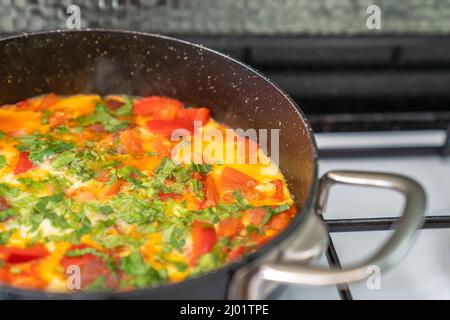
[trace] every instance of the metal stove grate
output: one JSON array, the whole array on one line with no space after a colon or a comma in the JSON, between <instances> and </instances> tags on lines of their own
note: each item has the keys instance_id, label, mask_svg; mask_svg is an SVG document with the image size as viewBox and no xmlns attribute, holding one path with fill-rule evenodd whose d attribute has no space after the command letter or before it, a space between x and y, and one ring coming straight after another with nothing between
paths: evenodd
<instances>
[{"instance_id":1,"label":"metal stove grate","mask_svg":"<svg viewBox=\"0 0 450 320\"><path fill-rule=\"evenodd\" d=\"M431 156L435 155L445 157L450 156L450 121L446 131L446 136L441 146L406 146L384 147L339 148L330 148L319 150L319 155L321 159L330 158L344 158L367 157L387 157L385 156L393 157L400 156L398 157L411 156Z\"/></svg>"},{"instance_id":2,"label":"metal stove grate","mask_svg":"<svg viewBox=\"0 0 450 320\"><path fill-rule=\"evenodd\" d=\"M406 147L393 149L389 148L379 148L349 149L328 149L320 153L323 158L342 158L358 156L382 157L387 156L434 155L438 155L444 157L449 155L450 147L450 125L447 131L447 138L443 145L439 147L426 147L412 148ZM380 231L391 230L392 225L398 222L399 217L387 217L383 218L344 219L333 219L325 220L328 227L329 233L369 231ZM421 229L450 229L450 215L435 215L425 217L424 223ZM340 260L335 248L331 235L329 235L329 246L326 255L329 266L336 268L341 268ZM337 288L339 295L342 300L352 300L353 298L349 285L339 285Z\"/></svg>"},{"instance_id":3,"label":"metal stove grate","mask_svg":"<svg viewBox=\"0 0 450 320\"><path fill-rule=\"evenodd\" d=\"M379 231L390 230L392 225L396 223L399 218L387 217L389 218L377 218L355 219L341 219L325 220L326 223L329 229L329 233L346 232L371 231ZM425 222L421 229L444 229L442 228L450 229L450 215L446 215L444 216L429 216L425 217ZM329 240L330 241L326 256L330 267L341 268L341 264L330 235ZM352 300L353 298L349 285L339 285L337 287L339 295L342 300Z\"/></svg>"}]
</instances>

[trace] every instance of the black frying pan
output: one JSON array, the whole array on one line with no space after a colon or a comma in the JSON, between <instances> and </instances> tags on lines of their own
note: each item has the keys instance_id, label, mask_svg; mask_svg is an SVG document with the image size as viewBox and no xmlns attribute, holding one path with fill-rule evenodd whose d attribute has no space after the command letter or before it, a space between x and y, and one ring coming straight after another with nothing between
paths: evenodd
<instances>
[{"instance_id":1,"label":"black frying pan","mask_svg":"<svg viewBox=\"0 0 450 320\"><path fill-rule=\"evenodd\" d=\"M207 274L178 283L124 293L99 293L93 294L73 293L65 294L47 293L0 286L0 296L11 298L142 298L150 299L175 298L194 299L198 298L217 299L228 297L257 297L258 292L246 289L257 287L262 280L295 283L326 284L358 280L367 276L363 269L371 262L377 262L383 267L391 264L394 252L402 254L408 246L415 229L420 225L424 207L423 189L408 178L392 175L339 172L329 174L322 179L320 203L315 205L318 184L317 173L317 154L311 129L302 112L286 94L261 74L239 62L217 52L186 42L162 36L131 32L93 30L80 31L57 31L26 35L0 40L0 105L51 92L64 95L84 93L170 96L192 105L205 106L212 110L214 118L232 127L262 129L280 129L280 165L300 212L285 231L263 247L239 261ZM336 182L383 186L404 192L408 200L403 219L396 234L373 259L344 272L294 267L284 263L261 264L279 248L285 246L293 237L295 231L306 233L308 227L306 222L324 202L328 188ZM230 290L230 282L239 270L239 284L235 280ZM243 277L244 271L254 267L253 272ZM246 292L241 295L236 292Z\"/></svg>"}]
</instances>

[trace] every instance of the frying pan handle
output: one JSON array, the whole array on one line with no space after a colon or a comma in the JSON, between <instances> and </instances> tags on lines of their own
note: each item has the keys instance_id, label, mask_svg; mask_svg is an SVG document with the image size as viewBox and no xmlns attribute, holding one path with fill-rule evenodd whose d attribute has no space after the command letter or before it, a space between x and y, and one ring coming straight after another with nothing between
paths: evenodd
<instances>
[{"instance_id":1,"label":"frying pan handle","mask_svg":"<svg viewBox=\"0 0 450 320\"><path fill-rule=\"evenodd\" d=\"M325 210L330 189L337 184L367 186L378 187L397 191L405 196L405 204L403 213L394 232L390 238L379 251L362 263L343 269L327 269L305 266L301 266L285 262L275 262L262 265L249 281L247 289L247 297L251 299L261 298L262 284L267 281L288 284L317 285L327 285L349 283L365 279L371 275L372 266L376 266L381 270L386 270L400 260L406 253L413 241L415 232L422 225L426 202L426 197L423 188L415 181L404 176L393 174L350 171L333 171L326 174L320 179L318 200L316 208L318 214L322 214Z\"/></svg>"}]
</instances>

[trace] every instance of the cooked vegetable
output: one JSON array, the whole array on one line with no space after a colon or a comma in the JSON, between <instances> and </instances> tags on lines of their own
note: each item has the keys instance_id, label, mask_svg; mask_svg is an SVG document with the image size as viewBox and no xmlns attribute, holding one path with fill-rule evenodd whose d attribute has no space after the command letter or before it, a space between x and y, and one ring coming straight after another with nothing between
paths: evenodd
<instances>
[{"instance_id":1,"label":"cooked vegetable","mask_svg":"<svg viewBox=\"0 0 450 320\"><path fill-rule=\"evenodd\" d=\"M183 109L183 104L177 100L169 98L157 96L149 96L151 97L146 97L135 100L133 106L133 113L137 115L144 116L152 116L156 119L164 119L168 120L173 119L176 117L178 111Z\"/></svg>"},{"instance_id":2,"label":"cooked vegetable","mask_svg":"<svg viewBox=\"0 0 450 320\"><path fill-rule=\"evenodd\" d=\"M29 153L27 152L21 152L18 157L18 161L14 171L15 175L20 174L27 171L32 168L33 164L29 158Z\"/></svg>"},{"instance_id":3,"label":"cooked vegetable","mask_svg":"<svg viewBox=\"0 0 450 320\"><path fill-rule=\"evenodd\" d=\"M58 291L79 290L71 283L74 270L79 273L80 290L89 291L114 290L129 290L178 281L218 268L251 252L286 228L296 212L280 171L262 175L261 164L229 164L213 157L206 163L197 160L194 154L191 161L181 163L172 158L172 151L182 143L193 141L171 141L171 134L178 128L196 134L214 130L225 131L225 127L215 122L207 108L186 108L179 100L157 96L134 98L118 95L105 97L83 95L66 97L50 94L1 108L1 119L5 126L0 135L0 281L18 287ZM235 151L223 142L219 149ZM200 153L205 152L206 144L200 144ZM245 151L250 142L243 139Z\"/></svg>"}]
</instances>

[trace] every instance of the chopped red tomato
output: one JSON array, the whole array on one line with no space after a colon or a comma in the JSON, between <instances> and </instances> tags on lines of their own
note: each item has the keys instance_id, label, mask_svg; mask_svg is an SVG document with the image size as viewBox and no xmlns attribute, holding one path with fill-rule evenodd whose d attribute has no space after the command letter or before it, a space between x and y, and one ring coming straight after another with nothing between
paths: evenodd
<instances>
[{"instance_id":1,"label":"chopped red tomato","mask_svg":"<svg viewBox=\"0 0 450 320\"><path fill-rule=\"evenodd\" d=\"M91 132L95 134L100 134L106 132L106 131L103 125L98 123L96 124L94 124L88 127ZM83 132L83 134L87 134L87 130L86 132Z\"/></svg>"},{"instance_id":2,"label":"chopped red tomato","mask_svg":"<svg viewBox=\"0 0 450 320\"><path fill-rule=\"evenodd\" d=\"M60 260L60 264L65 268L69 267L71 265L79 265L85 262L90 259L94 258L95 257L93 254L89 253L84 255L78 256L67 256L67 254ZM66 251L69 252L75 250L80 250L88 248L90 248L91 247L85 244L81 244L79 245L72 245L69 250Z\"/></svg>"},{"instance_id":3,"label":"chopped red tomato","mask_svg":"<svg viewBox=\"0 0 450 320\"><path fill-rule=\"evenodd\" d=\"M55 127L60 125L64 123L66 121L66 117L64 113L62 112L55 112L55 113L49 116L48 118L48 122L51 127Z\"/></svg>"},{"instance_id":4,"label":"chopped red tomato","mask_svg":"<svg viewBox=\"0 0 450 320\"><path fill-rule=\"evenodd\" d=\"M241 246L234 248L229 251L228 256L231 261L234 261L241 257L245 252L245 248L244 246Z\"/></svg>"},{"instance_id":5,"label":"chopped red tomato","mask_svg":"<svg viewBox=\"0 0 450 320\"><path fill-rule=\"evenodd\" d=\"M22 270L21 269L20 274L13 274L10 270L9 272L10 274L9 283L13 285L18 287L38 289L42 290L46 288L48 284L45 280L41 279L38 274L34 269L30 270Z\"/></svg>"},{"instance_id":6,"label":"chopped red tomato","mask_svg":"<svg viewBox=\"0 0 450 320\"><path fill-rule=\"evenodd\" d=\"M111 196L115 195L119 192L122 187L126 182L122 180L116 180L105 193L104 195L107 196Z\"/></svg>"},{"instance_id":7,"label":"chopped red tomato","mask_svg":"<svg viewBox=\"0 0 450 320\"><path fill-rule=\"evenodd\" d=\"M151 141L151 146L161 159L162 158L170 156L171 150L171 144L165 138L159 137L160 138L156 138Z\"/></svg>"},{"instance_id":8,"label":"chopped red tomato","mask_svg":"<svg viewBox=\"0 0 450 320\"><path fill-rule=\"evenodd\" d=\"M230 167L225 167L222 172L220 180L220 185L226 188L235 189L239 188L240 189L251 189L255 187L259 182L255 179L244 173Z\"/></svg>"},{"instance_id":9,"label":"chopped red tomato","mask_svg":"<svg viewBox=\"0 0 450 320\"><path fill-rule=\"evenodd\" d=\"M25 108L29 106L30 106L30 101L26 99L21 101L17 103L16 102L16 106L20 108Z\"/></svg>"},{"instance_id":10,"label":"chopped red tomato","mask_svg":"<svg viewBox=\"0 0 450 320\"><path fill-rule=\"evenodd\" d=\"M189 121L182 120L176 119L178 120L152 120L147 122L147 126L149 130L155 133L163 135L169 138L175 130L181 129L185 129L192 133L193 133L194 127L193 123Z\"/></svg>"},{"instance_id":11,"label":"chopped red tomato","mask_svg":"<svg viewBox=\"0 0 450 320\"><path fill-rule=\"evenodd\" d=\"M44 97L40 105L39 104L39 109L42 110L48 109L49 107L53 105L60 100L57 95L53 94L55 93L50 93Z\"/></svg>"},{"instance_id":12,"label":"chopped red tomato","mask_svg":"<svg viewBox=\"0 0 450 320\"><path fill-rule=\"evenodd\" d=\"M268 236L264 234L261 234L257 232L253 231L252 230L249 234L249 238L255 243L258 245L262 245L266 243L272 239L272 236Z\"/></svg>"},{"instance_id":13,"label":"chopped red tomato","mask_svg":"<svg viewBox=\"0 0 450 320\"><path fill-rule=\"evenodd\" d=\"M0 281L2 281L18 287L38 289L43 289L47 287L48 283L41 278L36 270L36 265L32 263L28 263L30 264L11 265L0 268ZM20 272L13 271L12 272L13 268Z\"/></svg>"},{"instance_id":14,"label":"chopped red tomato","mask_svg":"<svg viewBox=\"0 0 450 320\"><path fill-rule=\"evenodd\" d=\"M3 211L9 208L10 207L8 203L5 198L0 196L0 211Z\"/></svg>"},{"instance_id":15,"label":"chopped red tomato","mask_svg":"<svg viewBox=\"0 0 450 320\"><path fill-rule=\"evenodd\" d=\"M101 171L100 171L95 179L101 182L109 182L111 179L112 175L110 171L111 170L105 169Z\"/></svg>"},{"instance_id":16,"label":"chopped red tomato","mask_svg":"<svg viewBox=\"0 0 450 320\"><path fill-rule=\"evenodd\" d=\"M295 205L292 205L289 209L285 211L289 216L290 218L294 218L296 216L297 212L297 207L296 209Z\"/></svg>"},{"instance_id":17,"label":"chopped red tomato","mask_svg":"<svg viewBox=\"0 0 450 320\"><path fill-rule=\"evenodd\" d=\"M243 225L241 221L241 219L242 218L234 217L220 221L218 225L218 233L219 237L232 237L239 233L243 228Z\"/></svg>"},{"instance_id":18,"label":"chopped red tomato","mask_svg":"<svg viewBox=\"0 0 450 320\"><path fill-rule=\"evenodd\" d=\"M139 134L137 130L132 129L126 130L125 130L120 133L120 141L124 146L126 150L129 154L135 154L135 155L144 153L143 152L143 141Z\"/></svg>"},{"instance_id":19,"label":"chopped red tomato","mask_svg":"<svg viewBox=\"0 0 450 320\"><path fill-rule=\"evenodd\" d=\"M17 248L0 246L0 253L3 257L3 259L6 263L15 264L24 263L40 259L46 257L49 253L43 245L38 244L28 248Z\"/></svg>"},{"instance_id":20,"label":"chopped red tomato","mask_svg":"<svg viewBox=\"0 0 450 320\"><path fill-rule=\"evenodd\" d=\"M266 210L263 208L253 208L255 209L250 209L245 212L247 212L250 223L250 224L254 225L259 226L261 225L264 219L267 214Z\"/></svg>"},{"instance_id":21,"label":"chopped red tomato","mask_svg":"<svg viewBox=\"0 0 450 320\"><path fill-rule=\"evenodd\" d=\"M203 176L200 172L193 172L192 174L192 178L198 181L201 181Z\"/></svg>"},{"instance_id":22,"label":"chopped red tomato","mask_svg":"<svg viewBox=\"0 0 450 320\"><path fill-rule=\"evenodd\" d=\"M11 275L8 269L4 267L3 267L1 268L0 269L0 282L10 282Z\"/></svg>"},{"instance_id":23,"label":"chopped red tomato","mask_svg":"<svg viewBox=\"0 0 450 320\"><path fill-rule=\"evenodd\" d=\"M245 163L257 163L259 154L258 149L259 151L259 144L248 138L243 139L241 136L238 141L243 141L237 143L243 143L244 145L245 159Z\"/></svg>"},{"instance_id":24,"label":"chopped red tomato","mask_svg":"<svg viewBox=\"0 0 450 320\"><path fill-rule=\"evenodd\" d=\"M171 193L167 193L159 192L158 195L160 199L160 200L164 201L168 199L177 199L181 197L177 194Z\"/></svg>"},{"instance_id":25,"label":"chopped red tomato","mask_svg":"<svg viewBox=\"0 0 450 320\"><path fill-rule=\"evenodd\" d=\"M210 110L207 108L190 108L188 109L183 109L179 110L176 117L177 119L181 119L192 122L196 121L201 122L202 126L206 124L209 120L210 116Z\"/></svg>"},{"instance_id":26,"label":"chopped red tomato","mask_svg":"<svg viewBox=\"0 0 450 320\"><path fill-rule=\"evenodd\" d=\"M272 199L276 201L283 201L284 199L284 195L283 184L281 180L279 179L277 179L270 182L273 184L275 188L275 192L272 196Z\"/></svg>"},{"instance_id":27,"label":"chopped red tomato","mask_svg":"<svg viewBox=\"0 0 450 320\"><path fill-rule=\"evenodd\" d=\"M211 251L217 241L217 237L215 229L213 225L204 222L198 221L194 221L191 232L192 232L192 240L193 244L192 251L191 262L190 260L191 265L195 265L200 257L205 254Z\"/></svg>"},{"instance_id":28,"label":"chopped red tomato","mask_svg":"<svg viewBox=\"0 0 450 320\"><path fill-rule=\"evenodd\" d=\"M255 188L259 182L259 181L244 173L235 169L226 166L222 172L219 184L219 187L221 187L221 194L222 200L227 201L232 201L234 198L232 191L239 189L243 194L247 200L259 200L265 197L264 193L260 192Z\"/></svg>"},{"instance_id":29,"label":"chopped red tomato","mask_svg":"<svg viewBox=\"0 0 450 320\"><path fill-rule=\"evenodd\" d=\"M29 153L27 152L22 152L19 154L19 158L14 172L16 175L19 174L23 173L27 171L33 167L33 164L29 158Z\"/></svg>"},{"instance_id":30,"label":"chopped red tomato","mask_svg":"<svg viewBox=\"0 0 450 320\"><path fill-rule=\"evenodd\" d=\"M211 175L207 175L205 180L206 196L205 207L214 207L217 203L219 199L218 191L217 190L214 179Z\"/></svg>"},{"instance_id":31,"label":"chopped red tomato","mask_svg":"<svg viewBox=\"0 0 450 320\"><path fill-rule=\"evenodd\" d=\"M177 113L177 111L183 108L183 105L179 100L158 96L148 96L134 101L133 108L133 113L137 115L144 116L152 116L156 119L165 119L167 120L174 119Z\"/></svg>"},{"instance_id":32,"label":"chopped red tomato","mask_svg":"<svg viewBox=\"0 0 450 320\"><path fill-rule=\"evenodd\" d=\"M290 222L291 219L288 212L282 212L272 216L272 217L267 224L269 228L273 229L277 231L281 231L281 230L285 229Z\"/></svg>"},{"instance_id":33,"label":"chopped red tomato","mask_svg":"<svg viewBox=\"0 0 450 320\"><path fill-rule=\"evenodd\" d=\"M110 271L107 264L102 258L89 253L79 256L72 257L64 256L60 261L61 266L66 270L71 266L77 266L80 268L81 288L85 288L99 277L102 276L106 277L105 283L109 288L113 288L117 286L119 280ZM87 248L89 246L83 245L73 246L70 250Z\"/></svg>"}]
</instances>

